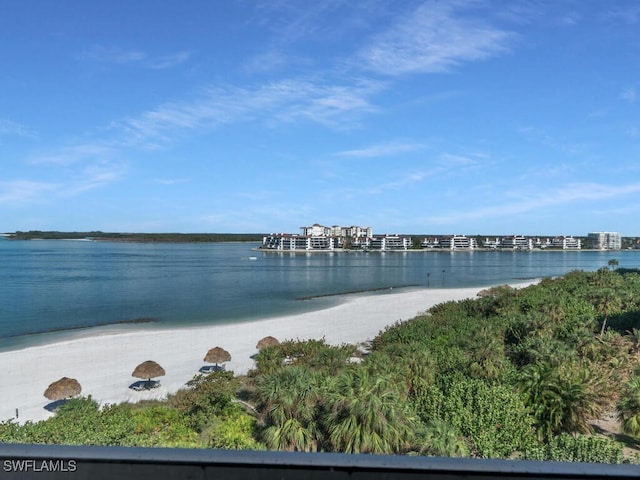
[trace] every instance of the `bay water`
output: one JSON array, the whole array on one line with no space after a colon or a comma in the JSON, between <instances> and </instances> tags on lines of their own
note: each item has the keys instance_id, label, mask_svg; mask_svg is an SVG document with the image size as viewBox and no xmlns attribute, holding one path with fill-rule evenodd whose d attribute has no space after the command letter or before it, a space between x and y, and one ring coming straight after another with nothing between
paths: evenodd
<instances>
[{"instance_id":1,"label":"bay water","mask_svg":"<svg viewBox=\"0 0 640 480\"><path fill-rule=\"evenodd\" d=\"M253 320L325 308L345 299L344 295L368 293L385 294L408 288L448 288L495 285L564 274L575 269L591 271L607 266L609 260L615 258L623 268L640 268L640 250L624 251L444 252L440 251L410 252L279 253L254 251L258 243L129 243L53 240L16 241L0 238L0 350L7 350L48 342L70 336L96 333L96 329L167 328Z\"/></svg>"}]
</instances>

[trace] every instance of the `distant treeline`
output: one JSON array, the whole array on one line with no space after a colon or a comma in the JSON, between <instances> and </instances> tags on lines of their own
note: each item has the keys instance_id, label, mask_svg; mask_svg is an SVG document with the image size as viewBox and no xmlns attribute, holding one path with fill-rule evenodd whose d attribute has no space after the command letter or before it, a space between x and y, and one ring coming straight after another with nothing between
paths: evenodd
<instances>
[{"instance_id":1,"label":"distant treeline","mask_svg":"<svg viewBox=\"0 0 640 480\"><path fill-rule=\"evenodd\" d=\"M107 233L99 231L83 232L69 232L32 230L27 232L18 231L9 235L9 239L20 240L49 239L86 239L103 241L177 243L202 242L247 242L262 241L263 235L255 233L251 234L221 233Z\"/></svg>"}]
</instances>

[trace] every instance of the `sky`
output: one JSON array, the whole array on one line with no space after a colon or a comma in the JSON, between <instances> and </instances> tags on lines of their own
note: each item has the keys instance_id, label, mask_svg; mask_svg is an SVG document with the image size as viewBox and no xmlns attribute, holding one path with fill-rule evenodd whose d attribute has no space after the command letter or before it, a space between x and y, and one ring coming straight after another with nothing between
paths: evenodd
<instances>
[{"instance_id":1,"label":"sky","mask_svg":"<svg viewBox=\"0 0 640 480\"><path fill-rule=\"evenodd\" d=\"M374 233L580 235L595 231L616 231L625 236L640 236L640 4L635 0L418 1L412 0L286 0L94 1L0 0L0 231L33 230L132 232L298 233L301 226L315 224L372 226Z\"/></svg>"}]
</instances>

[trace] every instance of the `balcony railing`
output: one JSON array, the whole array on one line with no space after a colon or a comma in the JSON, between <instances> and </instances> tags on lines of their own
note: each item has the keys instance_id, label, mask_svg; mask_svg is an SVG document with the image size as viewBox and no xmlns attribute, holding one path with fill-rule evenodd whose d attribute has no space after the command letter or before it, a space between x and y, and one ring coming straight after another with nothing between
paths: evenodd
<instances>
[{"instance_id":1,"label":"balcony railing","mask_svg":"<svg viewBox=\"0 0 640 480\"><path fill-rule=\"evenodd\" d=\"M26 478L47 479L152 479L157 480L186 479L245 480L249 479L272 480L313 480L352 479L356 480L419 479L453 480L460 479L625 479L640 477L640 466L572 463L440 458L399 456L331 454L315 454L276 452L105 447L88 447L0 444L0 479Z\"/></svg>"}]
</instances>

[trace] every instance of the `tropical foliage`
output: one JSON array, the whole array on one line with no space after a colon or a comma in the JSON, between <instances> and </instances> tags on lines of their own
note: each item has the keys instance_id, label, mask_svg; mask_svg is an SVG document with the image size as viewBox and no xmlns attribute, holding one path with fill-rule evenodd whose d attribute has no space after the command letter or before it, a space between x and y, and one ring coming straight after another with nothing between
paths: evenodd
<instances>
[{"instance_id":1,"label":"tropical foliage","mask_svg":"<svg viewBox=\"0 0 640 480\"><path fill-rule=\"evenodd\" d=\"M324 340L290 341L261 349L255 358L255 368L244 378L223 371L195 377L183 389L162 402L98 406L90 397L67 401L50 420L19 425L11 421L0 423L0 442L51 443L94 445L133 445L241 449L272 449L309 452L383 453L602 462L622 462L622 444L592 432L591 421L603 412L617 411L624 433L640 438L640 274L636 270L603 268L594 273L575 271L556 279L547 278L525 289L491 288L477 299L443 303L412 320L389 327L374 339L369 353L359 353L354 346L329 346Z\"/></svg>"}]
</instances>

